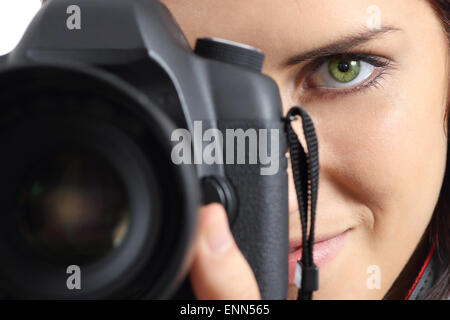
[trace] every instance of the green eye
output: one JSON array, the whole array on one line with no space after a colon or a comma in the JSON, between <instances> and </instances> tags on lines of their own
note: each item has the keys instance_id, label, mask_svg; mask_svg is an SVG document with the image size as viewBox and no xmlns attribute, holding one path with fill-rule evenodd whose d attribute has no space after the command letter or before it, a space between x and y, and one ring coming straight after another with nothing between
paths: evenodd
<instances>
[{"instance_id":1,"label":"green eye","mask_svg":"<svg viewBox=\"0 0 450 320\"><path fill-rule=\"evenodd\" d=\"M341 58L334 58L329 61L328 65L328 69L331 76L337 81L343 83L347 83L357 78L360 73L361 69L361 64L360 60L344 60Z\"/></svg>"}]
</instances>

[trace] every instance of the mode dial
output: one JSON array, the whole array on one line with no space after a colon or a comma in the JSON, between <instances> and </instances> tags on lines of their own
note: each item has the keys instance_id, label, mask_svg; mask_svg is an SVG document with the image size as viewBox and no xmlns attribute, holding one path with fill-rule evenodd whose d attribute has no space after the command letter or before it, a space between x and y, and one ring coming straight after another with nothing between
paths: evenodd
<instances>
[{"instance_id":1,"label":"mode dial","mask_svg":"<svg viewBox=\"0 0 450 320\"><path fill-rule=\"evenodd\" d=\"M203 57L251 69L255 71L261 72L265 56L261 51L253 47L243 44L227 40L215 38L202 38L197 40L195 49L195 53Z\"/></svg>"}]
</instances>

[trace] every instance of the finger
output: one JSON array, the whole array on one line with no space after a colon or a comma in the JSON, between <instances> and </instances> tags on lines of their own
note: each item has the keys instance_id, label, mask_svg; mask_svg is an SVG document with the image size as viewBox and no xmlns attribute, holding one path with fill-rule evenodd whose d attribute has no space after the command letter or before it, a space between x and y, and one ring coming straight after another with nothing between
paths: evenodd
<instances>
[{"instance_id":1,"label":"finger","mask_svg":"<svg viewBox=\"0 0 450 320\"><path fill-rule=\"evenodd\" d=\"M260 295L257 283L252 270L244 257L238 248L230 231L227 218L226 213L222 206L218 204L212 204L201 208L199 215L199 234L196 246L196 251L193 264L191 271L191 281L193 289L197 299L218 299L222 300L241 299L246 300L259 299Z\"/></svg>"},{"instance_id":2,"label":"finger","mask_svg":"<svg viewBox=\"0 0 450 320\"><path fill-rule=\"evenodd\" d=\"M288 296L287 300L297 300L298 294L298 288L297 286L293 284L289 284L288 287Z\"/></svg>"}]
</instances>

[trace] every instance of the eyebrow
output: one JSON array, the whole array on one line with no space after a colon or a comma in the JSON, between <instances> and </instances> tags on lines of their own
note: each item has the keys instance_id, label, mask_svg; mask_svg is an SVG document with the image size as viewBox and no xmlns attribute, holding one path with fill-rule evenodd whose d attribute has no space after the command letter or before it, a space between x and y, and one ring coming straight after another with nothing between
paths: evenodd
<instances>
[{"instance_id":1,"label":"eyebrow","mask_svg":"<svg viewBox=\"0 0 450 320\"><path fill-rule=\"evenodd\" d=\"M341 52L345 52L357 46L370 41L385 34L390 32L401 31L401 29L393 26L387 25L389 26L384 26L378 29L368 30L362 32L355 35L347 36L328 45L288 58L284 64L288 66L293 65L309 60L316 58L335 54Z\"/></svg>"}]
</instances>

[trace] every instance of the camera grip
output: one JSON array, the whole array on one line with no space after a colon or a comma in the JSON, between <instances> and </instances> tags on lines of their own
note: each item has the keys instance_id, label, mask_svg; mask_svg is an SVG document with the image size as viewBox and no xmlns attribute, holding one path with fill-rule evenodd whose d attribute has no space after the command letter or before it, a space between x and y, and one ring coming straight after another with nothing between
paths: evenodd
<instances>
[{"instance_id":1,"label":"camera grip","mask_svg":"<svg viewBox=\"0 0 450 320\"><path fill-rule=\"evenodd\" d=\"M267 154L277 153L278 169L274 175L262 175L262 169L268 165L262 164L259 156L257 164L249 164L249 141L246 142L245 164L237 164L237 143L234 144L234 164L225 164L226 175L235 190L238 200L238 213L231 226L232 232L238 246L249 263L255 275L263 299L285 299L287 294L288 276L288 193L286 147L286 140L283 123L278 120L254 120L224 121L218 124L223 133L228 129L240 129L244 131L251 130L267 129L267 138L258 135L258 145L257 149L258 154L266 151L260 149L260 139L267 139ZM278 138L271 141L271 132L278 132ZM226 154L231 150L226 149Z\"/></svg>"}]
</instances>

